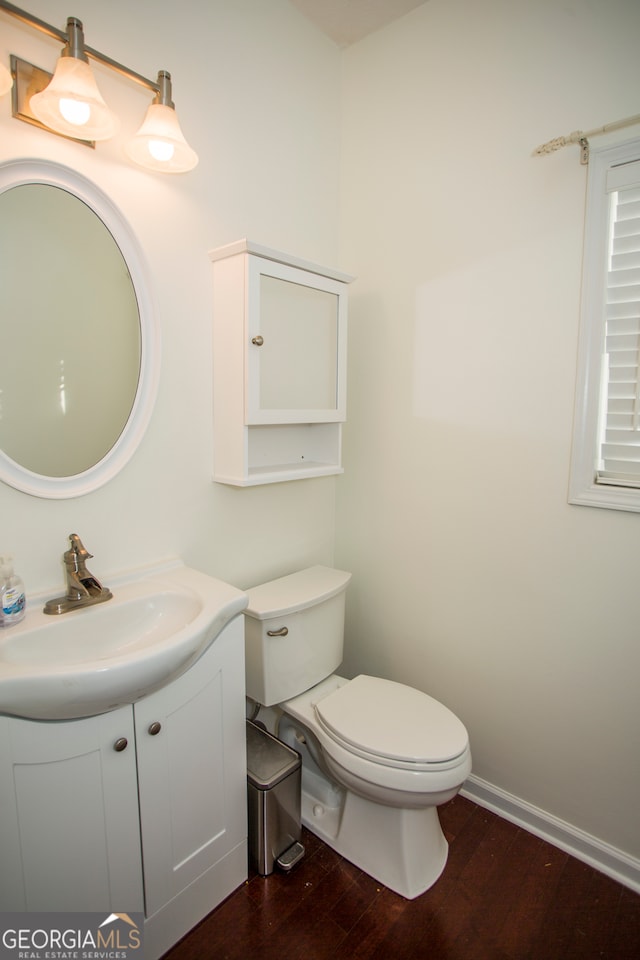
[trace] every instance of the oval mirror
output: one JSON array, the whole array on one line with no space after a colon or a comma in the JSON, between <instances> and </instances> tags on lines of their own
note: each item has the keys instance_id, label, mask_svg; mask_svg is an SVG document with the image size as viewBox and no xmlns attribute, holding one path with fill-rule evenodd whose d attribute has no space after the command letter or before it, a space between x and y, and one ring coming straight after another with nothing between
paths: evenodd
<instances>
[{"instance_id":1,"label":"oval mirror","mask_svg":"<svg viewBox=\"0 0 640 960\"><path fill-rule=\"evenodd\" d=\"M159 359L159 338L142 254L126 220L103 192L75 172L49 162L28 160L0 163L0 479L25 493L48 498L65 498L83 495L103 485L123 467L138 446L151 414L157 386Z\"/></svg>"}]
</instances>

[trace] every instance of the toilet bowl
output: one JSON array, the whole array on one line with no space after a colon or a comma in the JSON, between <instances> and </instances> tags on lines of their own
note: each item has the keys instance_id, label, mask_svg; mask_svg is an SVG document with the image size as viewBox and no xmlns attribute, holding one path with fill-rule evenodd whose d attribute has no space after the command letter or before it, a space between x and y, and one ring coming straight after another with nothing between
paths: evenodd
<instances>
[{"instance_id":1,"label":"toilet bowl","mask_svg":"<svg viewBox=\"0 0 640 960\"><path fill-rule=\"evenodd\" d=\"M398 894L411 899L426 891L439 877L447 860L447 844L437 816L437 806L454 797L471 771L471 757L467 732L463 724L448 708L421 691L390 680L362 675L350 680L333 673L342 658L345 589L351 574L324 567L315 567L251 589L246 615L247 695L259 704L279 707L278 737L302 755L302 820L305 826L347 859Z\"/></svg>"},{"instance_id":2,"label":"toilet bowl","mask_svg":"<svg viewBox=\"0 0 640 960\"><path fill-rule=\"evenodd\" d=\"M471 757L466 729L453 713L434 699L402 684L362 675L350 681L335 674L303 694L279 705L283 712L277 736L302 754L302 818L304 825L342 855L394 891L411 900L426 890L438 879L446 863L447 845L439 823L436 807L454 797L471 770Z\"/></svg>"}]
</instances>

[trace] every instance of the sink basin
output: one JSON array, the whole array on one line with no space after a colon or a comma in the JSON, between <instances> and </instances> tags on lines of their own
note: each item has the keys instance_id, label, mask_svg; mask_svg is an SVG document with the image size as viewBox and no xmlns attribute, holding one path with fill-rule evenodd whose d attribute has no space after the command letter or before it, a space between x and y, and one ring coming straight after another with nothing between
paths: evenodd
<instances>
[{"instance_id":1,"label":"sink basin","mask_svg":"<svg viewBox=\"0 0 640 960\"><path fill-rule=\"evenodd\" d=\"M215 640L227 623L246 608L248 596L234 587L181 564L157 573L145 572L107 582L114 595L110 601L52 617L42 613L42 606L29 608L23 622L0 630L0 713L40 720L59 720L97 715L136 701L168 683L186 670Z\"/></svg>"}]
</instances>

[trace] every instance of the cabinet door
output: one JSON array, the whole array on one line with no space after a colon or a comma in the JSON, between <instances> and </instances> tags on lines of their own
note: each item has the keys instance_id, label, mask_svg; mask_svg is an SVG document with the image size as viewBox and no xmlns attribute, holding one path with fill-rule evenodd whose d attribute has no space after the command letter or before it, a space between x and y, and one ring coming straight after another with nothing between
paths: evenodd
<instances>
[{"instance_id":1,"label":"cabinet door","mask_svg":"<svg viewBox=\"0 0 640 960\"><path fill-rule=\"evenodd\" d=\"M237 846L246 843L246 773L243 617L238 617L225 628L198 662L172 684L136 704L134 709L137 741L146 916L151 917ZM246 876L246 867L244 874L233 885L238 886Z\"/></svg>"},{"instance_id":2,"label":"cabinet door","mask_svg":"<svg viewBox=\"0 0 640 960\"><path fill-rule=\"evenodd\" d=\"M100 717L61 722L39 722L0 716L0 907L1 911L140 911L143 905L134 736L131 707L126 707Z\"/></svg>"},{"instance_id":3,"label":"cabinet door","mask_svg":"<svg viewBox=\"0 0 640 960\"><path fill-rule=\"evenodd\" d=\"M303 270L249 255L245 410L247 424L306 423L342 421L346 415L346 287L344 283Z\"/></svg>"}]
</instances>

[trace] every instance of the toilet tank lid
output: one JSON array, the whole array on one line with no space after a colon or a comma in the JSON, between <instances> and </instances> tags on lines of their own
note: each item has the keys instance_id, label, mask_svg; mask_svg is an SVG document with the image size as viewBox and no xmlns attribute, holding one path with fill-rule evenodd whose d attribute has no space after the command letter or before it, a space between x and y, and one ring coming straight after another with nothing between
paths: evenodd
<instances>
[{"instance_id":1,"label":"toilet tank lid","mask_svg":"<svg viewBox=\"0 0 640 960\"><path fill-rule=\"evenodd\" d=\"M257 586L247 591L250 600L244 614L259 620L271 619L300 611L322 601L327 600L345 590L351 578L351 573L319 565L311 567Z\"/></svg>"}]
</instances>

